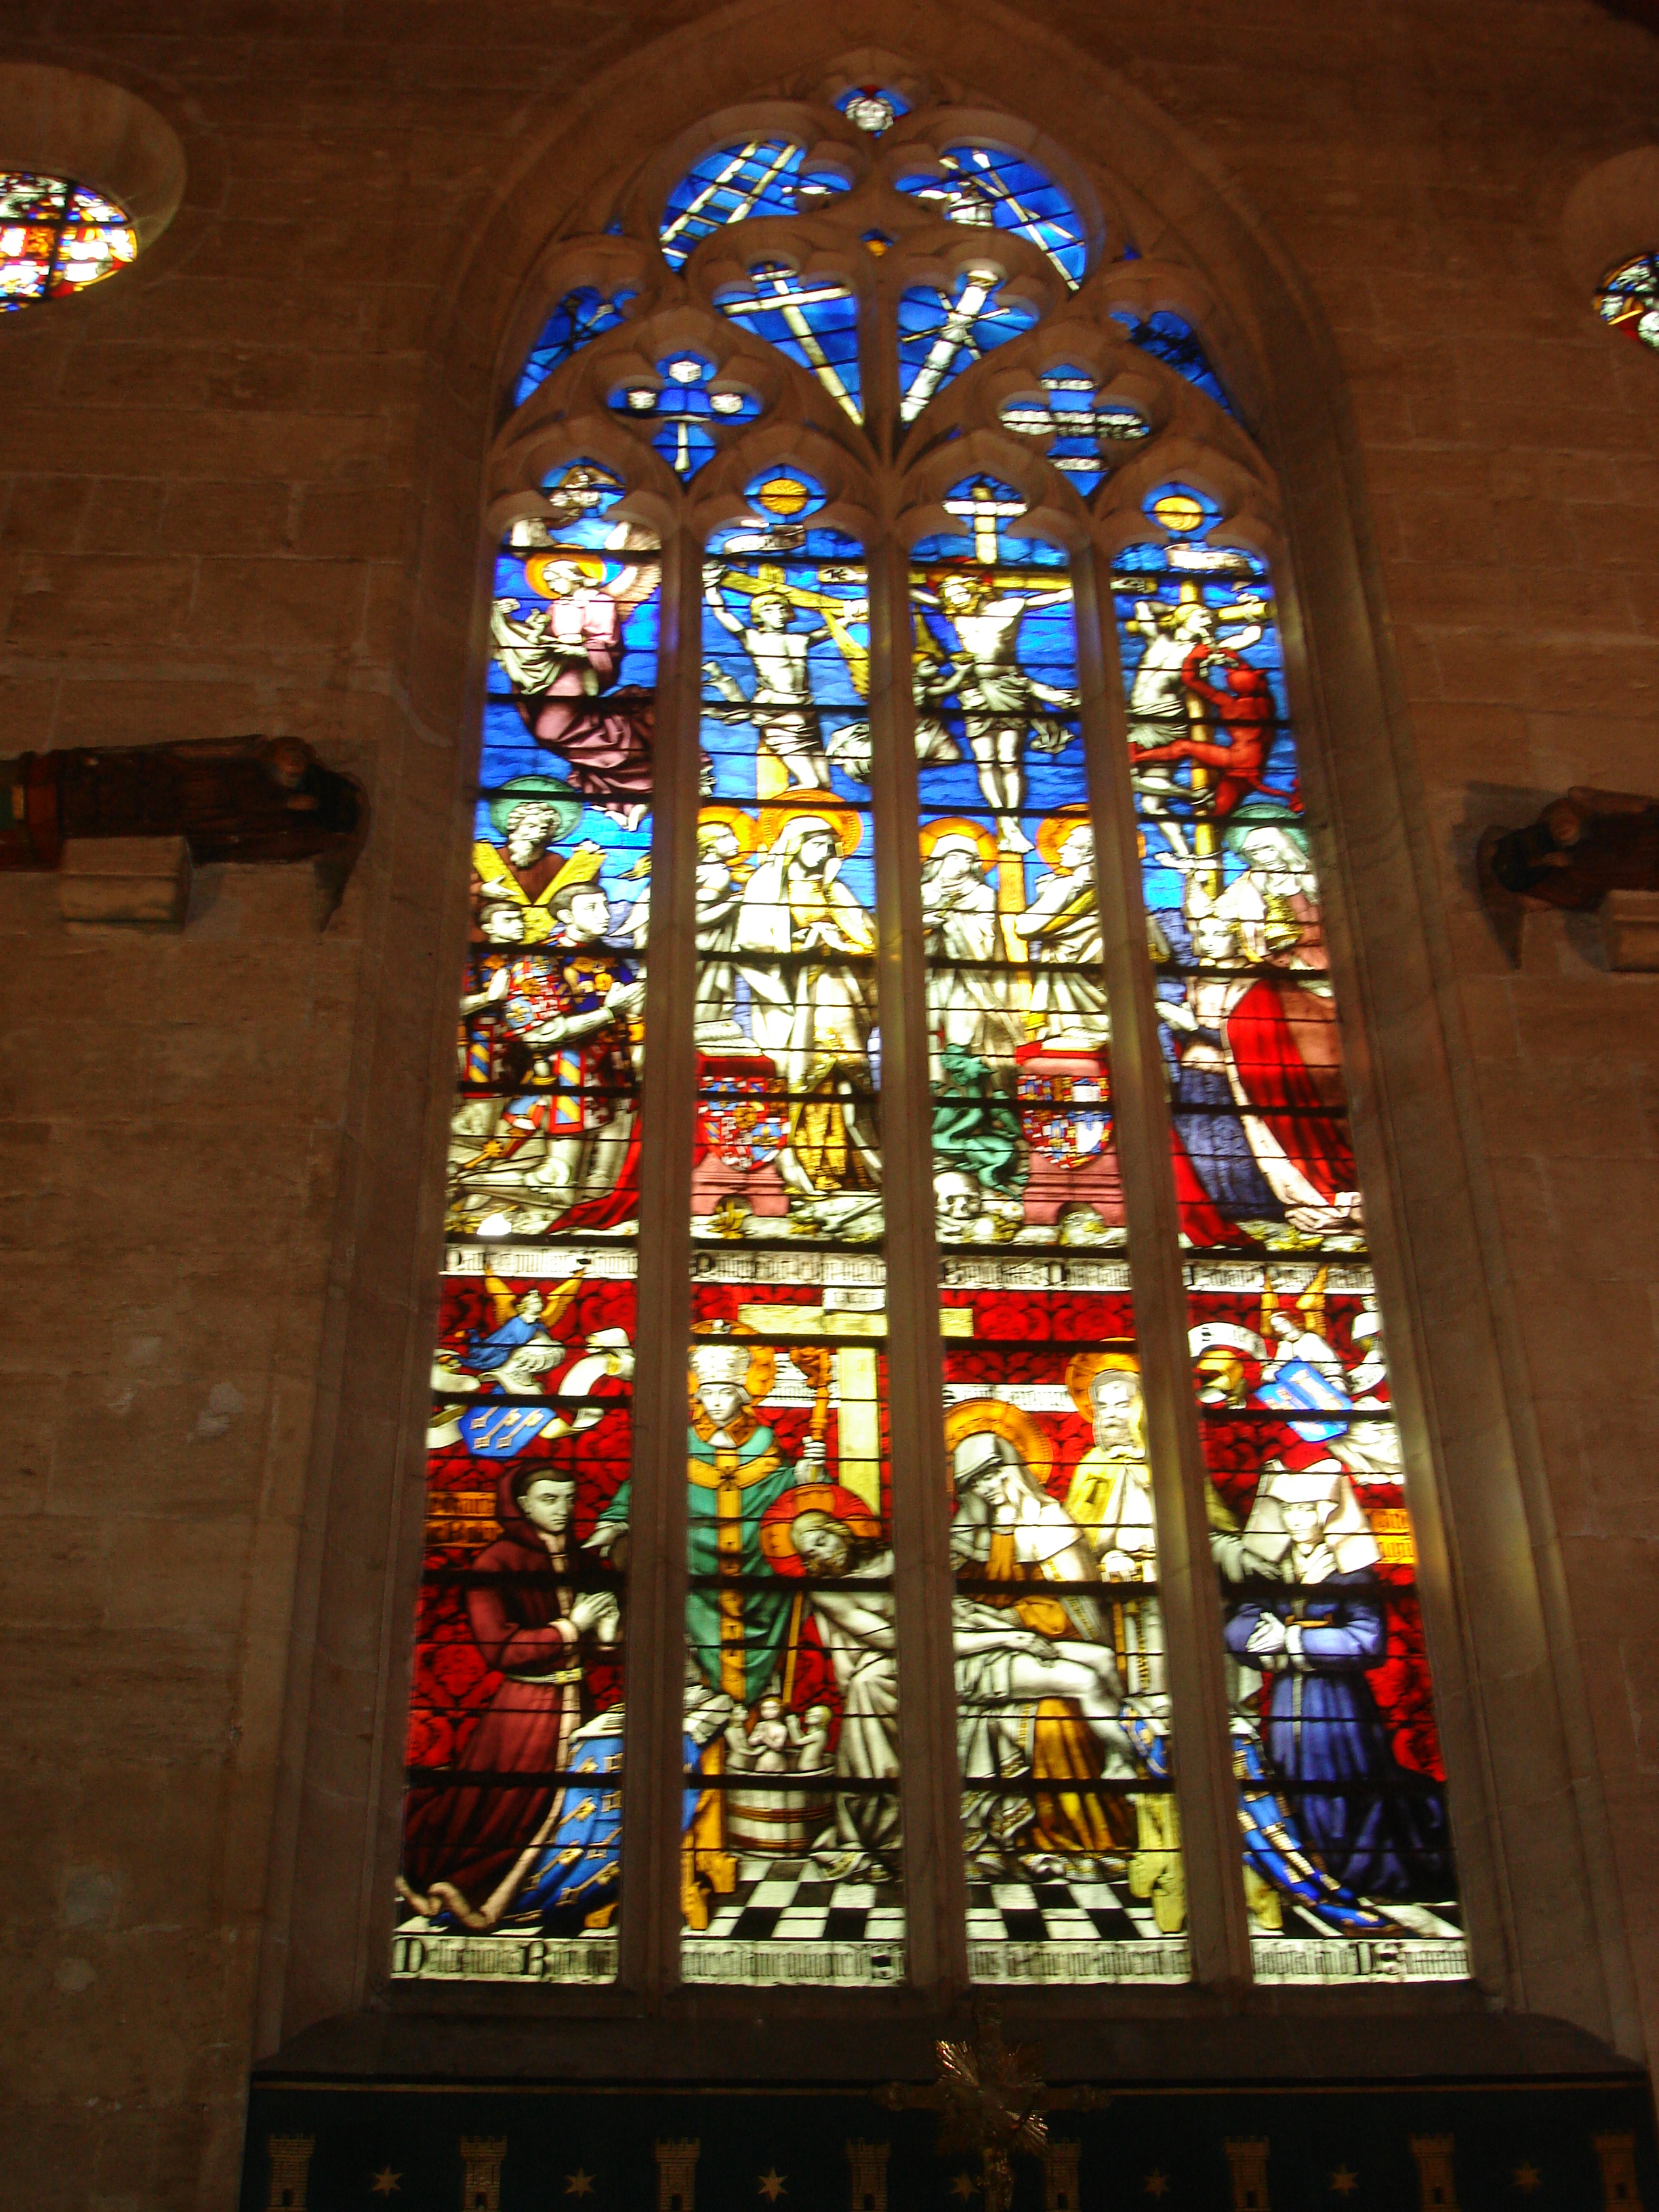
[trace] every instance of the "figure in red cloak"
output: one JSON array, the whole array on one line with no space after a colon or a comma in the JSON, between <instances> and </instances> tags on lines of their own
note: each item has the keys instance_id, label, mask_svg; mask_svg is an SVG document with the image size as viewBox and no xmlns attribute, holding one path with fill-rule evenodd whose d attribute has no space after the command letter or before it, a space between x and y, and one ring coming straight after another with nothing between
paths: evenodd
<instances>
[{"instance_id":1,"label":"figure in red cloak","mask_svg":"<svg viewBox=\"0 0 1659 2212\"><path fill-rule=\"evenodd\" d=\"M410 1792L399 1894L423 1915L452 1912L465 1924L495 1923L496 1891L512 1887L519 1860L536 1845L569 1761L570 1739L583 1719L584 1673L611 1655L621 1620L612 1589L574 1587L573 1565L575 1478L563 1465L532 1462L504 1471L498 1483L497 1515L504 1534L473 1559L465 1602L472 1637L481 1655L501 1680L460 1756L454 1782L416 1786Z\"/></svg>"}]
</instances>

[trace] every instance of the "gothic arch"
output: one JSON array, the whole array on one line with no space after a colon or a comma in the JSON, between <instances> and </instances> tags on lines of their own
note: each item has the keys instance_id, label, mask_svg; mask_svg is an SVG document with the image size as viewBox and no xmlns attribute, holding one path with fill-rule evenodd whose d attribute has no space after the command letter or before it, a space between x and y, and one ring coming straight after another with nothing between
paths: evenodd
<instances>
[{"instance_id":1,"label":"gothic arch","mask_svg":"<svg viewBox=\"0 0 1659 2212\"><path fill-rule=\"evenodd\" d=\"M1266 481L1251 444L1219 422L1176 420L1191 405L1163 379L1143 377L1176 434L1162 448L1237 512L1239 541L1271 550L1305 621L1286 629L1341 975L1357 1141L1376 1210L1377 1269L1411 1335L1395 1350L1404 1421L1417 1463L1438 1474L1415 1498L1480 1978L1506 2007L1562 2017L1628 2051L1638 2047L1628 1961L1545 1492L1533 1440L1508 1409L1524 1397L1446 985L1449 964L1394 684L1337 352L1305 284L1210 156L1134 91L1006 9L924 5L908 10L902 43L966 103L997 90L1010 110L1045 114L1045 137L1095 161L1103 232L1120 206L1146 259L1113 279L1200 326L1277 479ZM461 801L483 663L480 510L516 497L498 436L508 374L567 273L562 239L599 232L629 176L724 108L812 96L836 54L899 28L866 0L842 10L834 37L744 1L634 55L528 128L453 273L426 409L430 471L404 665L410 737L376 810L382 834L366 940L389 981L361 1048L354 1111L360 1165L339 1227L337 1389L319 1430L292 1652L260 2044L267 2050L325 2020L341 2063L362 2059L387 1923L379 1904L397 1808L402 1650L416 1542L416 1469L438 1220L430 1166L440 1152L465 836ZM1035 464L981 422L965 438L1032 483ZM1201 1987L1172 1999L1171 2022L1224 2002ZM1347 1994L1326 1999L1332 2035L1362 2021ZM1146 2006L1103 1990L1089 2008L1103 2022ZM477 2068L512 2072L521 2062L481 2042ZM414 2051L411 2006L380 2048ZM1492 2063L1522 2062L1493 2025ZM1462 2014L1464 2063L1480 2014Z\"/></svg>"}]
</instances>

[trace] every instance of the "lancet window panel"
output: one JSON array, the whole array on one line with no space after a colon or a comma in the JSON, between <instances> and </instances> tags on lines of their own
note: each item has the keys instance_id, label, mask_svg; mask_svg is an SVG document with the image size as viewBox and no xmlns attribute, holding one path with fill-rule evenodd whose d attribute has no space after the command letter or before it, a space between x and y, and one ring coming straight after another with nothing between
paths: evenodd
<instances>
[{"instance_id":1,"label":"lancet window panel","mask_svg":"<svg viewBox=\"0 0 1659 2212\"><path fill-rule=\"evenodd\" d=\"M1215 501L1176 483L1146 501L1164 539L1124 548L1110 578L1122 648L1128 749L1162 1045L1215 1562L1220 1579L1255 1971L1260 1978L1314 1982L1365 1970L1379 1942L1395 1972L1429 1979L1467 1972L1408 1510L1358 1176L1349 1130L1335 1006L1294 738L1287 720L1276 600L1268 565L1252 553L1208 542Z\"/></svg>"},{"instance_id":2,"label":"lancet window panel","mask_svg":"<svg viewBox=\"0 0 1659 2212\"><path fill-rule=\"evenodd\" d=\"M805 1986L1181 1984L1203 1958L1271 1983L1449 1979L1467 1974L1422 1613L1270 566L1271 475L1233 421L1199 334L1164 310L1128 314L1133 246L1056 149L872 84L846 84L831 107L751 119L623 198L619 235L572 244L497 451L507 526L495 567L456 1080L393 1980ZM1194 1817L1238 1836L1231 1901L1196 1881L1185 1840ZM1222 1626L1159 1563L1205 1528Z\"/></svg>"}]
</instances>

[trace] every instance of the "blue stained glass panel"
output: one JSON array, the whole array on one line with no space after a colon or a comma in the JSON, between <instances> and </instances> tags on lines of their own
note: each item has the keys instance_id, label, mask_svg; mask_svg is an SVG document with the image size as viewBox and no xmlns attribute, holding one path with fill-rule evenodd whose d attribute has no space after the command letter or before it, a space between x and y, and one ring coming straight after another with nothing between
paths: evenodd
<instances>
[{"instance_id":1,"label":"blue stained glass panel","mask_svg":"<svg viewBox=\"0 0 1659 2212\"><path fill-rule=\"evenodd\" d=\"M1064 550L1019 530L1026 503L1012 488L986 476L960 482L944 503L967 527L925 538L914 550L911 586L916 740L924 804L930 809L977 817L994 842L1012 855L1030 850L1042 819L1087 799L1077 714L1079 702L1074 617Z\"/></svg>"},{"instance_id":2,"label":"blue stained glass panel","mask_svg":"<svg viewBox=\"0 0 1659 2212\"><path fill-rule=\"evenodd\" d=\"M556 305L527 359L514 392L514 407L521 406L530 395L556 368L591 341L622 322L625 303L635 296L631 291L621 291L607 296L593 287L577 287L566 293Z\"/></svg>"},{"instance_id":3,"label":"blue stained glass panel","mask_svg":"<svg viewBox=\"0 0 1659 2212\"><path fill-rule=\"evenodd\" d=\"M784 140L755 140L714 149L696 163L669 195L659 232L663 252L672 266L681 266L699 240L723 227L754 217L790 216L799 211L802 194L846 190L845 181L830 173L803 174L804 149Z\"/></svg>"},{"instance_id":4,"label":"blue stained glass panel","mask_svg":"<svg viewBox=\"0 0 1659 2212\"><path fill-rule=\"evenodd\" d=\"M912 422L934 396L990 350L1030 329L1036 319L1036 311L1023 302L1002 298L1001 289L981 270L969 270L956 279L949 293L931 286L914 288L904 294L899 304L897 321L900 362L901 421Z\"/></svg>"},{"instance_id":5,"label":"blue stained glass panel","mask_svg":"<svg viewBox=\"0 0 1659 2212\"><path fill-rule=\"evenodd\" d=\"M816 791L842 805L867 800L869 641L867 592L861 547L839 531L769 520L722 530L711 540L706 565L703 745L714 769L711 799L743 804L810 799ZM867 839L845 865L861 895L873 898L873 845Z\"/></svg>"},{"instance_id":6,"label":"blue stained glass panel","mask_svg":"<svg viewBox=\"0 0 1659 2212\"><path fill-rule=\"evenodd\" d=\"M933 169L896 180L902 191L939 203L946 220L958 224L1007 228L1040 246L1074 288L1081 281L1087 258L1087 242L1080 214L1065 191L1036 165L1024 156L985 148L959 145L946 149Z\"/></svg>"},{"instance_id":7,"label":"blue stained glass panel","mask_svg":"<svg viewBox=\"0 0 1659 2212\"><path fill-rule=\"evenodd\" d=\"M666 380L661 384L635 384L615 392L610 403L615 410L652 427L652 446L666 459L683 478L689 478L711 458L717 447L711 430L721 422L740 423L753 420L761 411L760 401L750 392L732 388L713 389L714 363L688 353L656 364Z\"/></svg>"},{"instance_id":8,"label":"blue stained glass panel","mask_svg":"<svg viewBox=\"0 0 1659 2212\"><path fill-rule=\"evenodd\" d=\"M850 290L830 279L804 278L781 264L757 265L748 290L726 292L716 301L722 312L742 327L752 331L812 374L855 421L862 421L857 298Z\"/></svg>"},{"instance_id":9,"label":"blue stained glass panel","mask_svg":"<svg viewBox=\"0 0 1659 2212\"><path fill-rule=\"evenodd\" d=\"M1114 459L1148 437L1152 425L1134 407L1103 398L1088 371L1062 366L1042 373L1042 394L1017 398L1002 407L1003 424L1018 434L1043 440L1049 457L1083 496L1090 495L1104 478Z\"/></svg>"},{"instance_id":10,"label":"blue stained glass panel","mask_svg":"<svg viewBox=\"0 0 1659 2212\"><path fill-rule=\"evenodd\" d=\"M790 464L764 469L744 487L744 495L772 520L786 524L798 523L823 508L828 497L823 486L808 472Z\"/></svg>"},{"instance_id":11,"label":"blue stained glass panel","mask_svg":"<svg viewBox=\"0 0 1659 2212\"><path fill-rule=\"evenodd\" d=\"M1199 338L1188 323L1171 312L1160 310L1143 319L1127 309L1112 310L1112 319L1126 327L1133 343L1170 367L1229 413L1235 412Z\"/></svg>"},{"instance_id":12,"label":"blue stained glass panel","mask_svg":"<svg viewBox=\"0 0 1659 2212\"><path fill-rule=\"evenodd\" d=\"M562 777L585 802L629 812L645 804L650 785L659 612L659 556L654 537L638 525L589 515L561 532L534 519L515 524L497 557L491 623L495 653L486 681L481 783L490 789L527 774Z\"/></svg>"},{"instance_id":13,"label":"blue stained glass panel","mask_svg":"<svg viewBox=\"0 0 1659 2212\"><path fill-rule=\"evenodd\" d=\"M714 438L701 424L683 416L664 423L653 435L652 445L682 479L688 480L712 458L716 448Z\"/></svg>"}]
</instances>

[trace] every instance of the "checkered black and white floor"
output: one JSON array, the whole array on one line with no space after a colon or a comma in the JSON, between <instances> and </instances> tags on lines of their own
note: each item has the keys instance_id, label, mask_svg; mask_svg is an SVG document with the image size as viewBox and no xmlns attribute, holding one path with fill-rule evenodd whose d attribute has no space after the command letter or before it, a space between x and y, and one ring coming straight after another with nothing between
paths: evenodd
<instances>
[{"instance_id":1,"label":"checkered black and white floor","mask_svg":"<svg viewBox=\"0 0 1659 2212\"><path fill-rule=\"evenodd\" d=\"M885 1980L903 1973L904 1908L897 1885L861 1879L830 1881L811 1862L744 1859L736 1891L717 1900L707 1930L685 1940L687 1978L700 1980L779 1979ZM1023 1875L1014 1862L998 1879L970 1879L968 1893L968 1932L974 1978L987 1980L1182 1979L1188 1971L1186 1941L1158 1931L1150 1906L1133 1898L1121 1881L1066 1880Z\"/></svg>"},{"instance_id":2,"label":"checkered black and white floor","mask_svg":"<svg viewBox=\"0 0 1659 2212\"><path fill-rule=\"evenodd\" d=\"M860 1876L831 1880L811 1860L744 1856L733 1892L712 1899L708 1929L685 1931L682 1960L688 1982L750 1985L867 1984L902 1982L908 1970L902 1887ZM1150 1903L1134 1897L1115 1863L1090 1862L1090 1879L1009 1863L994 1876L970 1875L967 1893L969 1967L974 1981L988 1984L1184 1982L1191 1969L1187 1935L1159 1930ZM1257 1978L1281 1983L1467 1978L1467 1948L1449 1907L1415 1908L1401 1938L1355 1940L1326 1926L1285 1899L1281 1930L1252 1929L1252 1953ZM414 1919L399 1928L397 1978L609 1981L615 1973L615 1933L562 1938L535 1936L508 1927L490 1936L470 1937Z\"/></svg>"}]
</instances>

